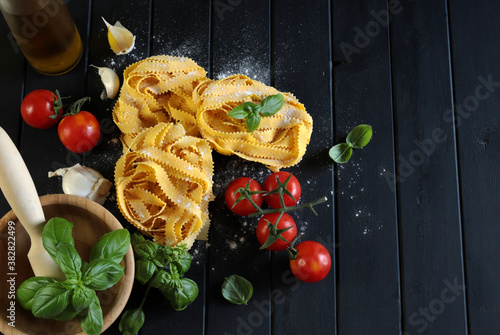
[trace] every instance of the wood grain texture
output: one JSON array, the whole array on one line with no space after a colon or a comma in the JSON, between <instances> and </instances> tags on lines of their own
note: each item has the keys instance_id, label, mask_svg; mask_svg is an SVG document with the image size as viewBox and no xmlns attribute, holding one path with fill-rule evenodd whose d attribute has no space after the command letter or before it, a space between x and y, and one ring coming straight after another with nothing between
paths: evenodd
<instances>
[{"instance_id":1,"label":"wood grain texture","mask_svg":"<svg viewBox=\"0 0 500 335\"><path fill-rule=\"evenodd\" d=\"M206 333L211 334L270 334L271 315L270 298L271 287L270 268L270 254L266 251L258 251L259 244L255 236L255 226L258 220L237 216L229 211L224 202L224 190L231 181L241 176L249 176L262 183L269 170L260 164L246 161L235 156L223 156L214 151L213 155L215 168L214 183L215 201L210 205L211 221L207 265L207 316ZM219 79L234 74L241 74L270 85L270 51L269 47L270 29L269 1L265 0L251 1L213 1L211 9L211 41L210 78ZM221 293L221 286L225 278L233 274L243 276L253 284L254 294L248 306L235 306L224 299Z\"/></svg>"},{"instance_id":2,"label":"wood grain texture","mask_svg":"<svg viewBox=\"0 0 500 335\"><path fill-rule=\"evenodd\" d=\"M459 187L461 200L467 279L467 296L470 334L497 333L500 329L500 320L497 316L500 311L500 290L497 278L500 274L500 245L498 237L500 233L499 221L500 215L498 190L500 185L499 171L500 155L500 120L498 110L500 103L500 66L497 59L500 54L500 46L495 36L500 26L496 16L500 11L500 3L491 1L474 4L464 1L448 1L449 10L454 92L454 105L459 164Z\"/></svg>"},{"instance_id":3,"label":"wood grain texture","mask_svg":"<svg viewBox=\"0 0 500 335\"><path fill-rule=\"evenodd\" d=\"M328 150L333 144L331 135L333 126L330 57L330 7L328 1L302 2L272 1L272 47L273 83L279 90L292 92L304 106L313 119L313 133L305 155L300 163L288 170L296 176L302 185L302 202L312 201L322 196L328 197L328 202L315 207L318 216L306 209L290 213L297 225L298 229L303 235L300 241L312 240L323 244L328 250L332 258L332 269L327 277L320 282L313 284L302 283L291 275L287 253L272 253L273 296L274 310L272 329L272 334L334 334L337 324L335 295L336 283L335 254L339 250L335 248L335 224L333 214L334 196L333 191L333 162L328 155Z\"/></svg>"},{"instance_id":4,"label":"wood grain texture","mask_svg":"<svg viewBox=\"0 0 500 335\"><path fill-rule=\"evenodd\" d=\"M391 23L391 35L393 86L396 128L405 131L398 131L397 141L399 218L400 222L404 300L404 329L409 333L441 334L446 333L467 334L461 227L458 196L456 187L457 175L454 129L452 122L447 122L443 116L452 108L447 23L447 10L445 1L406 2L400 13L393 16ZM450 284L456 288L451 291Z\"/></svg>"},{"instance_id":5,"label":"wood grain texture","mask_svg":"<svg viewBox=\"0 0 500 335\"><path fill-rule=\"evenodd\" d=\"M344 141L349 131L358 124L366 123L372 125L374 132L371 142L361 150L355 150L349 163L336 166L336 220L338 228L338 289L337 293L339 326L338 334L396 334L402 331L401 326L400 258L398 240L398 223L395 184L385 178L387 173L394 173L394 135L391 92L389 28L389 9L387 1L333 1L334 60L347 62L334 68L335 112L335 142Z\"/></svg>"},{"instance_id":6,"label":"wood grain texture","mask_svg":"<svg viewBox=\"0 0 500 335\"><path fill-rule=\"evenodd\" d=\"M208 1L203 2L192 0L190 1L155 1L151 10L150 55L168 55L191 58L198 64L208 70L209 58L209 26L210 18ZM196 241L192 248L193 261L191 267L185 276L197 282L199 289L198 297L184 312L175 312L161 293L151 294L145 307L145 312L148 320L156 320L153 322L147 322L140 333L147 334L163 333L166 329L173 334L182 334L187 329L195 334L204 334L206 321L206 277L207 247L205 241Z\"/></svg>"},{"instance_id":7,"label":"wood grain texture","mask_svg":"<svg viewBox=\"0 0 500 335\"><path fill-rule=\"evenodd\" d=\"M45 177L49 170L78 163L97 168L107 179L113 179L114 165L121 153L118 130L110 120L114 101L99 99L103 88L95 69L88 69L89 64L112 67L121 77L126 66L153 54L188 56L205 68L213 79L239 72L297 96L315 120L312 139L302 163L290 169L303 184L303 202L326 194L329 203L318 206L319 218L307 210L291 213L305 238L324 242L334 258L332 272L323 282L312 284L299 283L289 272L287 254L262 252L253 232L256 220L239 217L228 212L222 196L228 182L240 176L250 176L262 182L270 172L261 165L215 154L214 192L217 198L210 206L212 224L209 243L197 242L192 250L194 260L188 275L201 287L198 299L185 312L174 312L161 294L151 294L146 305L146 322L141 335L162 333L222 335L235 334L491 334L499 332L500 260L498 193L500 145L498 107L500 103L500 45L496 39L500 3L493 1L342 0L305 2L275 0L143 1L71 1L67 3L86 45L85 57L76 69L61 77L43 77L25 65L23 57L11 48L5 23L0 23L0 87L5 111L1 112L0 123L14 139L23 154L40 194L61 193L59 181ZM63 95L92 97L88 108L102 121L103 135L99 146L86 155L71 154L60 144L55 128L43 131L24 126L18 111L23 94L37 88L60 89ZM328 158L328 148L344 139L351 128L360 123L370 123L375 131L372 141L362 150L355 150L350 162L339 166ZM242 274L254 284L254 296L248 306L233 306L223 299L220 289L225 276ZM127 56L116 56L110 51L102 16L112 23L119 20L137 36L136 48ZM136 285L126 308L137 308L144 293L143 285ZM130 230L111 197L104 205ZM111 335L120 334L116 321L105 333ZM10 209L2 197L0 204L2 215Z\"/></svg>"}]
</instances>

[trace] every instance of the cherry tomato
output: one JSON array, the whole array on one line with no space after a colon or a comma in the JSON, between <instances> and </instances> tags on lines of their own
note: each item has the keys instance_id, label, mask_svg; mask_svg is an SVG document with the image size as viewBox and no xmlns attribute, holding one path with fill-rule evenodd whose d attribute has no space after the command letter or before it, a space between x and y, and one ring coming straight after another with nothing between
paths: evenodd
<instances>
[{"instance_id":1,"label":"cherry tomato","mask_svg":"<svg viewBox=\"0 0 500 335\"><path fill-rule=\"evenodd\" d=\"M276 223L281 213L272 213L270 214L265 214L259 221L256 228L256 233L258 241L264 246L271 232L272 244L266 247L268 250L277 251L285 250L295 238L297 234L297 228L295 222L291 216L284 212L278 223ZM277 237L278 234L289 242L285 242ZM268 220L276 229L268 227ZM282 229L288 229L285 231Z\"/></svg>"},{"instance_id":2,"label":"cherry tomato","mask_svg":"<svg viewBox=\"0 0 500 335\"><path fill-rule=\"evenodd\" d=\"M58 134L61 141L67 149L76 153L82 153L93 149L97 144L101 135L99 122L92 114L86 111L81 111L73 115L65 116L61 121L58 127Z\"/></svg>"},{"instance_id":3,"label":"cherry tomato","mask_svg":"<svg viewBox=\"0 0 500 335\"><path fill-rule=\"evenodd\" d=\"M290 172L281 171L272 174L266 179L263 185L263 189L267 192L266 193L274 190L278 187L277 178L283 184L287 179L290 176L286 189L293 195L293 198L286 194L282 195L286 207L293 206L297 203L300 198L301 194L301 186L297 178L289 173ZM266 202L270 207L275 208L281 208L280 198L278 193L273 193L265 196L264 198Z\"/></svg>"},{"instance_id":4,"label":"cherry tomato","mask_svg":"<svg viewBox=\"0 0 500 335\"><path fill-rule=\"evenodd\" d=\"M256 209L252 205L248 199L244 199L240 201L235 204L240 196L240 192L236 191L240 188L245 188L250 181L249 188L249 192L262 191L262 187L258 182L253 179L246 177L240 177L231 182L226 189L225 194L225 202L228 208L234 213L242 216L246 216L256 212ZM252 200L260 207L263 202L263 197L262 193L257 193L251 195Z\"/></svg>"},{"instance_id":5,"label":"cherry tomato","mask_svg":"<svg viewBox=\"0 0 500 335\"><path fill-rule=\"evenodd\" d=\"M312 283L320 281L326 277L330 270L331 266L331 257L327 249L320 243L313 241L304 241L295 247L297 254L296 258L290 260L290 268L295 277L302 281Z\"/></svg>"},{"instance_id":6,"label":"cherry tomato","mask_svg":"<svg viewBox=\"0 0 500 335\"><path fill-rule=\"evenodd\" d=\"M21 104L21 114L26 123L32 127L40 129L47 129L57 124L61 118L62 112L62 103L58 92L55 94L50 91L42 89L37 89L26 95Z\"/></svg>"}]
</instances>

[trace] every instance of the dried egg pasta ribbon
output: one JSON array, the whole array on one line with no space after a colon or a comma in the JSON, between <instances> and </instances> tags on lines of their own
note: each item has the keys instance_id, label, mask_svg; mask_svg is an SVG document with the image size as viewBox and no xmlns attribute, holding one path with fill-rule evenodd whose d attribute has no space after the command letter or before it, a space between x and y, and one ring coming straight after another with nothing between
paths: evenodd
<instances>
[{"instance_id":1,"label":"dried egg pasta ribbon","mask_svg":"<svg viewBox=\"0 0 500 335\"><path fill-rule=\"evenodd\" d=\"M193 88L206 79L206 71L191 59L164 55L150 57L135 63L125 69L123 83L118 100L113 110L113 119L122 132L122 142L128 147L136 135L145 129L162 122L174 122L182 124L189 136L199 136L196 120L196 107L192 99Z\"/></svg>"},{"instance_id":2,"label":"dried egg pasta ribbon","mask_svg":"<svg viewBox=\"0 0 500 335\"><path fill-rule=\"evenodd\" d=\"M208 202L213 200L212 185L213 163L209 144L205 140L186 135L182 125L169 123L161 123L139 133L131 143L130 147L117 162L115 170L115 179L118 206L124 217L142 231L152 236L155 242L173 245L180 243L185 243L191 246L196 237L205 226L209 224L208 209Z\"/></svg>"},{"instance_id":3,"label":"dried egg pasta ribbon","mask_svg":"<svg viewBox=\"0 0 500 335\"><path fill-rule=\"evenodd\" d=\"M201 135L211 143L219 153L228 155L235 154L245 159L262 163L274 171L297 164L304 155L312 133L312 119L303 106L291 93L282 93L285 98L285 103L282 109L275 115L262 118L261 125L254 132L247 132L244 120L238 120L227 116L231 109L246 101L259 103L267 96L279 93L276 89L242 75L234 75L220 80L202 82L193 93L193 99L197 107L197 122Z\"/></svg>"}]
</instances>

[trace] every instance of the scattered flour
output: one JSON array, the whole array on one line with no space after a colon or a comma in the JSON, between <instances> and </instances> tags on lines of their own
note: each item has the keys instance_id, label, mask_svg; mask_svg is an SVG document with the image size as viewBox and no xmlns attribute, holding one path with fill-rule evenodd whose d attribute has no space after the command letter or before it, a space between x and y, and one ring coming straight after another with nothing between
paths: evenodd
<instances>
[{"instance_id":1,"label":"scattered flour","mask_svg":"<svg viewBox=\"0 0 500 335\"><path fill-rule=\"evenodd\" d=\"M270 70L269 66L264 64L252 56L245 56L247 57L235 58L227 62L218 69L213 75L214 79L221 79L231 75L238 74L242 74L247 76L252 79L260 81L266 84L270 83Z\"/></svg>"}]
</instances>

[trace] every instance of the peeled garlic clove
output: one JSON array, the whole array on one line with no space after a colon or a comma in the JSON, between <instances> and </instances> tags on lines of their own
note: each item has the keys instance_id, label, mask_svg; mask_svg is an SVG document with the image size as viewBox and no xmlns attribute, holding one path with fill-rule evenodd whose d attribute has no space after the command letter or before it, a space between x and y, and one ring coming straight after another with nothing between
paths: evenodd
<instances>
[{"instance_id":1,"label":"peeled garlic clove","mask_svg":"<svg viewBox=\"0 0 500 335\"><path fill-rule=\"evenodd\" d=\"M76 195L87 198L100 204L103 205L110 190L112 185L112 183L95 170L91 168L82 166L79 163L71 167L59 169L53 172L48 173L49 178L56 176L62 176L62 186L64 194L69 194Z\"/></svg>"},{"instance_id":2,"label":"peeled garlic clove","mask_svg":"<svg viewBox=\"0 0 500 335\"><path fill-rule=\"evenodd\" d=\"M115 54L120 55L126 54L130 52L134 48L135 42L135 36L128 30L121 25L118 20L114 25L109 24L104 18L102 18L107 27L108 31L108 40L111 48Z\"/></svg>"},{"instance_id":3,"label":"peeled garlic clove","mask_svg":"<svg viewBox=\"0 0 500 335\"><path fill-rule=\"evenodd\" d=\"M115 97L118 92L120 84L118 76L112 69L105 67L98 67L94 65L89 65L98 69L98 74L100 75L102 83L104 84L107 98L112 99ZM101 98L103 98L102 95Z\"/></svg>"}]
</instances>

